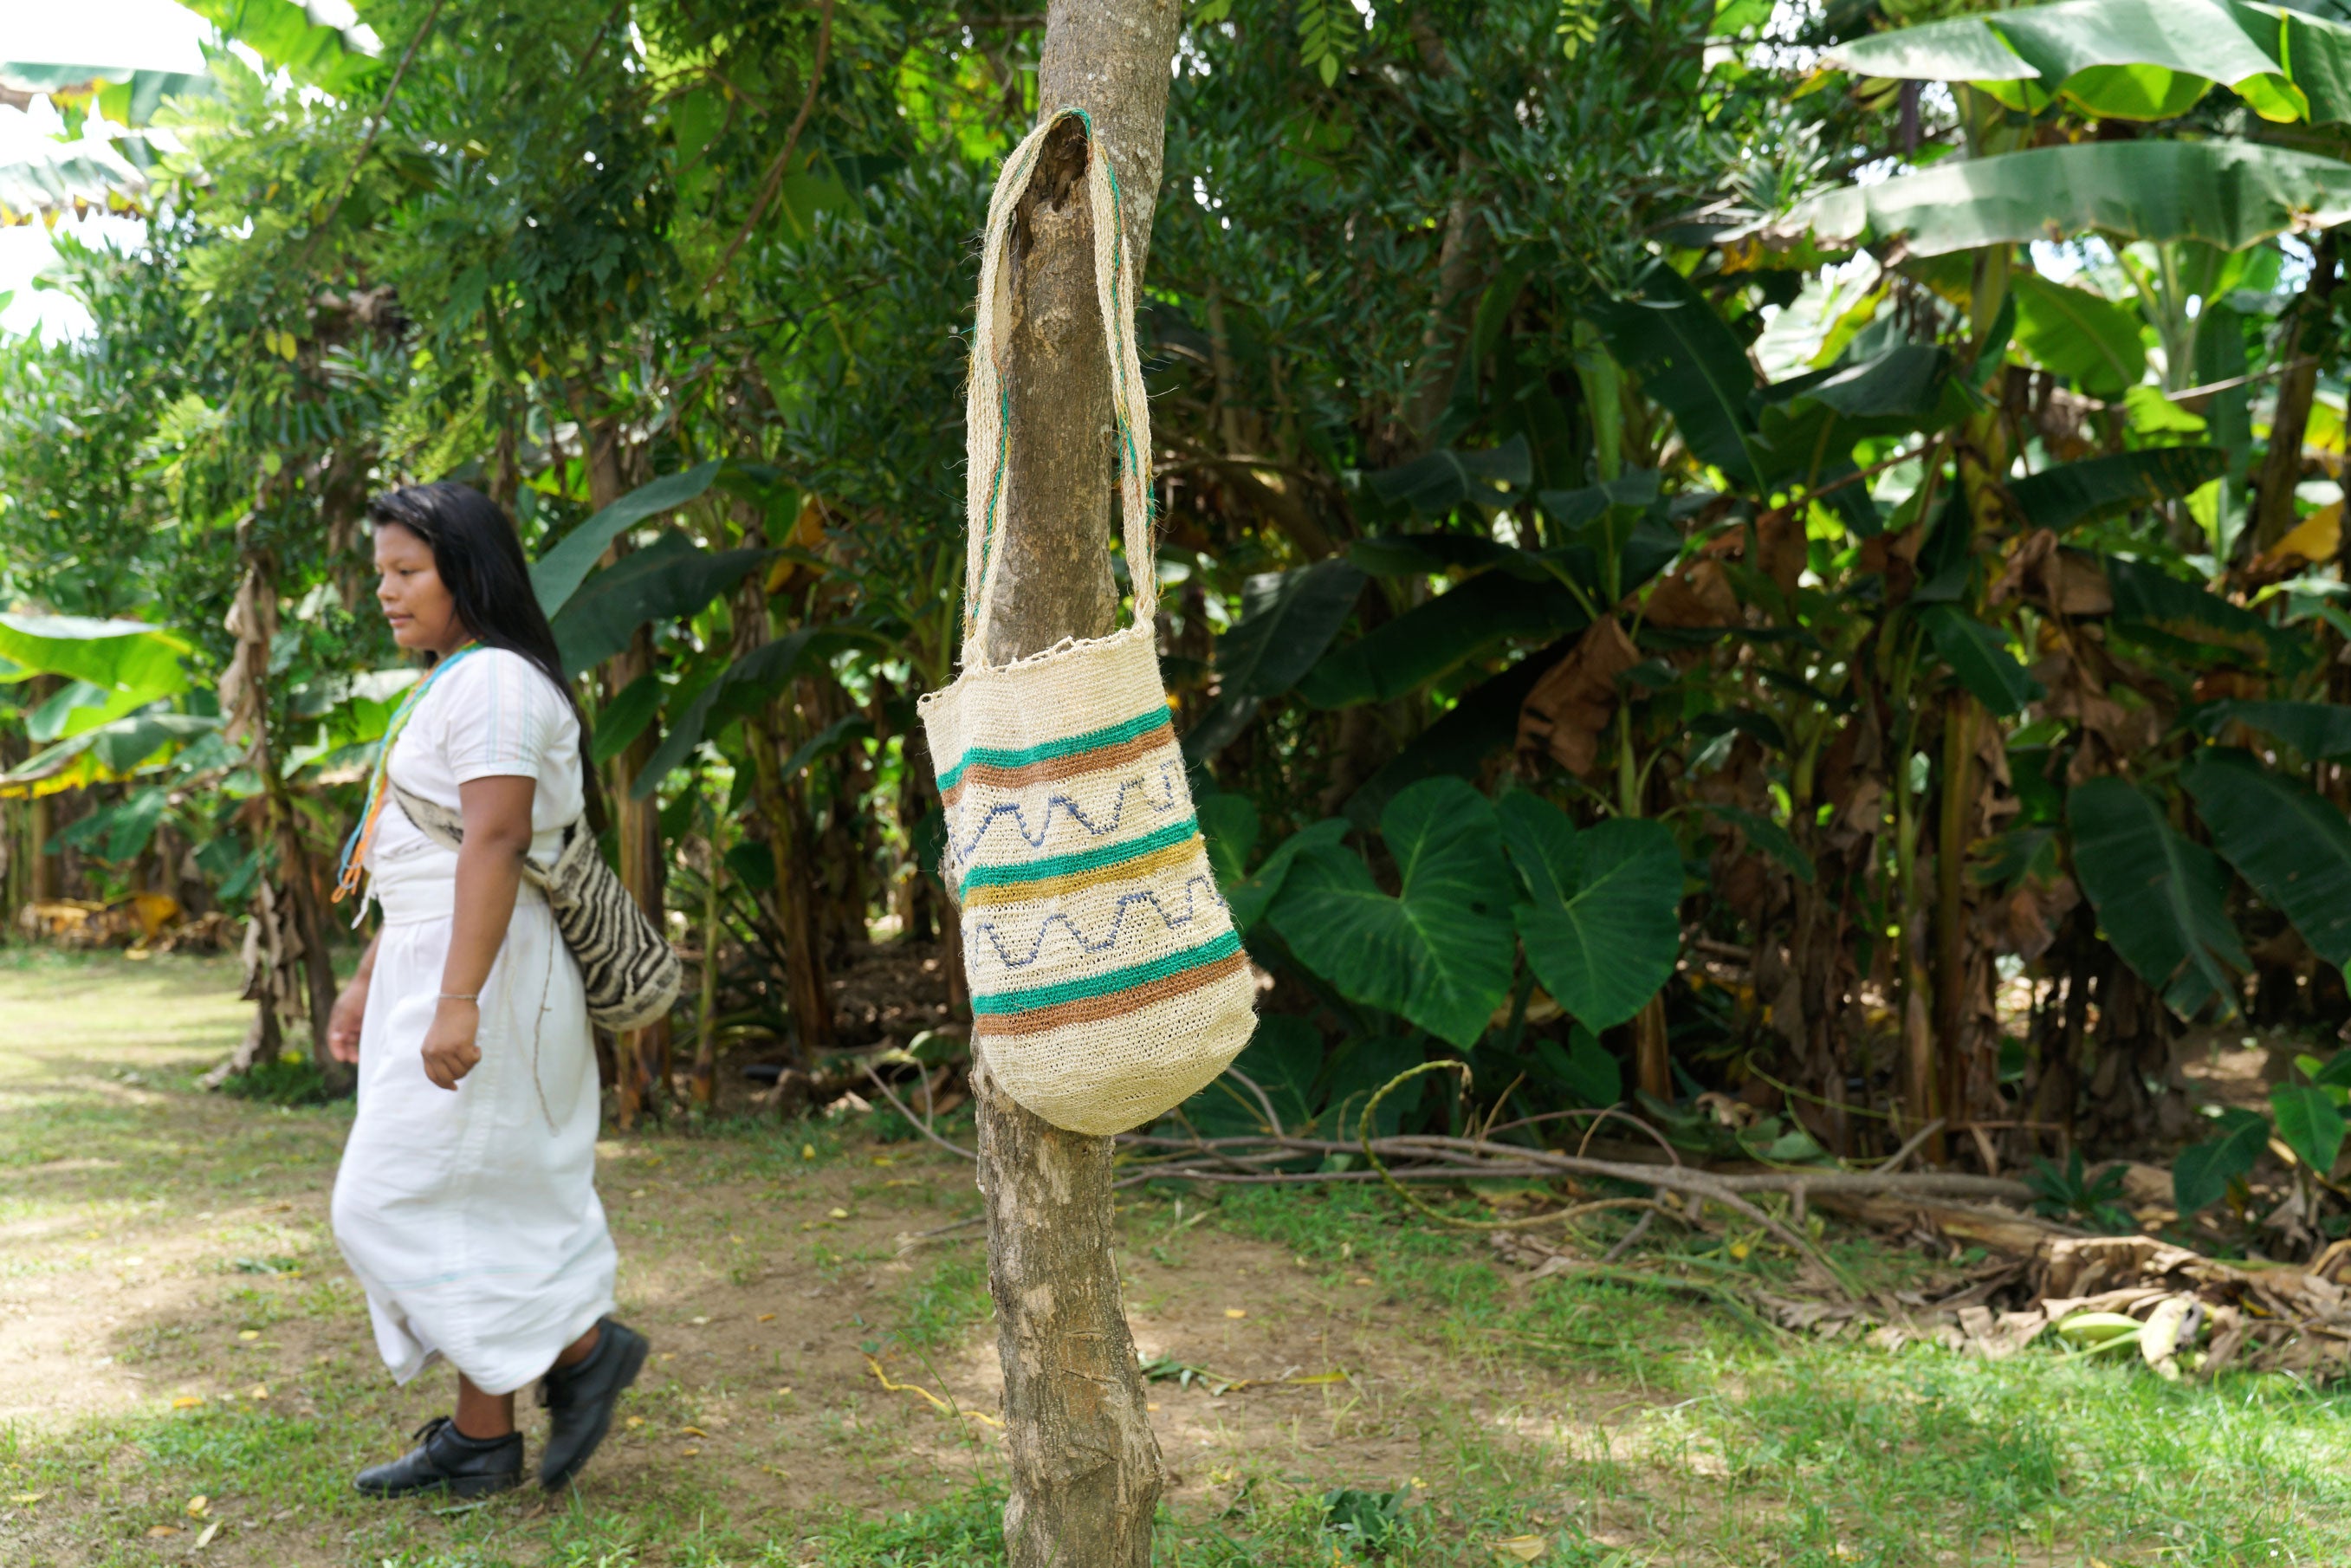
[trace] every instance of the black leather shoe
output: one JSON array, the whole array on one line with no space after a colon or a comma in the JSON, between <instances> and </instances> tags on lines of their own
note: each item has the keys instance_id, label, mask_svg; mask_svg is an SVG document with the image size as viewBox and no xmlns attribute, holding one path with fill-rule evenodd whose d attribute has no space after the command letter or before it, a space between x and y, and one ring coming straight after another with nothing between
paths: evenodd
<instances>
[{"instance_id":1,"label":"black leather shoe","mask_svg":"<svg viewBox=\"0 0 2351 1568\"><path fill-rule=\"evenodd\" d=\"M619 1395L635 1382L648 1354L649 1340L610 1317L601 1321L598 1344L585 1358L571 1366L552 1368L541 1381L539 1399L550 1413L549 1431L543 1449L540 1476L544 1488L552 1491L568 1485L596 1450L609 1430Z\"/></svg>"},{"instance_id":2,"label":"black leather shoe","mask_svg":"<svg viewBox=\"0 0 2351 1568\"><path fill-rule=\"evenodd\" d=\"M473 1439L459 1432L448 1416L436 1417L416 1432L418 1446L402 1458L361 1471L354 1482L360 1493L385 1499L434 1490L468 1498L512 1489L520 1483L524 1451L523 1438L518 1431L495 1439Z\"/></svg>"}]
</instances>

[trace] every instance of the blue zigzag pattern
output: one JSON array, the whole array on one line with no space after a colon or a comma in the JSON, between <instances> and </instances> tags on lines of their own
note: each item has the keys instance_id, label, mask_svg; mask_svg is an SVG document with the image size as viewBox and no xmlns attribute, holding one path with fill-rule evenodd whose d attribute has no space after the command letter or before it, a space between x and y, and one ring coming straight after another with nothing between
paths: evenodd
<instances>
[{"instance_id":1,"label":"blue zigzag pattern","mask_svg":"<svg viewBox=\"0 0 2351 1568\"><path fill-rule=\"evenodd\" d=\"M1219 909L1227 905L1211 876L1196 873L1183 887L1184 912L1173 916L1155 892L1143 891L1123 894L1117 901L1109 932L1098 941L1089 938L1069 914L1057 912L1045 919L1025 957L1016 957L1007 948L998 924L992 921L975 922L968 937L969 956L976 956L982 938L993 947L999 961L1008 969L1025 968L1039 961L1045 940L1057 925L1069 932L1085 953L1097 954L1113 950L1121 939L1128 910L1146 904L1168 930L1192 924L1198 916L1195 889L1205 886L1212 904Z\"/></svg>"},{"instance_id":2,"label":"blue zigzag pattern","mask_svg":"<svg viewBox=\"0 0 2351 1568\"><path fill-rule=\"evenodd\" d=\"M967 862L988 832L999 821L1009 818L1017 832L1033 849L1042 849L1058 812L1064 813L1097 840L1119 831L1130 792L1143 791L1144 801L1157 816L1183 809L1185 803L1181 791L1181 764L1166 759L1159 765L1159 800L1151 797L1148 775L1139 774L1121 782L1106 821L1097 822L1072 796L1058 792L1047 798L1039 824L1032 832L1022 803L1009 800L993 807L962 843L955 847L953 864L959 866Z\"/></svg>"}]
</instances>

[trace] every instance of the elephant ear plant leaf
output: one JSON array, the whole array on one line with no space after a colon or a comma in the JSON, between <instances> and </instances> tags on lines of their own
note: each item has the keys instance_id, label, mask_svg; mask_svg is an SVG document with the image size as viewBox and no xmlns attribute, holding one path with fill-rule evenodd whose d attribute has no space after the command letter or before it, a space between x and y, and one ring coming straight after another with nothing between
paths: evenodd
<instances>
[{"instance_id":1,"label":"elephant ear plant leaf","mask_svg":"<svg viewBox=\"0 0 2351 1568\"><path fill-rule=\"evenodd\" d=\"M1593 1032L1632 1019L1670 977L1681 947L1677 910L1683 885L1682 858L1671 830L1654 821L1614 819L1578 831L1561 810L1529 793L1512 793L1495 808L1524 893L1514 915L1533 973L1557 1002Z\"/></svg>"},{"instance_id":2,"label":"elephant ear plant leaf","mask_svg":"<svg viewBox=\"0 0 2351 1568\"><path fill-rule=\"evenodd\" d=\"M1468 783L1457 778L1426 779L1395 796L1382 815L1382 837L1394 858L1402 886L1394 896L1382 890L1364 860L1327 837L1296 854L1269 915L1301 962L1352 1000L1394 1012L1452 1044L1467 1048L1483 1032L1489 1017L1508 993L1514 967L1507 865L1492 807Z\"/></svg>"}]
</instances>

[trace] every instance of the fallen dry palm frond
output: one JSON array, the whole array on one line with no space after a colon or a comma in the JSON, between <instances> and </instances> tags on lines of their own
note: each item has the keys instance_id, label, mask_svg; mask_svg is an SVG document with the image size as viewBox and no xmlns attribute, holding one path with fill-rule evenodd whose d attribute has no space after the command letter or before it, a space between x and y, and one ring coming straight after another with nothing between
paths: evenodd
<instances>
[{"instance_id":1,"label":"fallen dry palm frond","mask_svg":"<svg viewBox=\"0 0 2351 1568\"><path fill-rule=\"evenodd\" d=\"M2048 1227L2029 1253L1988 1259L1969 1271L1958 1287L1937 1298L1907 1290L1840 1299L1596 1265L1533 1237L1498 1235L1492 1239L1499 1262L1525 1270L1523 1283L1556 1277L1596 1280L1708 1297L1751 1322L1758 1313L1778 1328L1831 1338L1850 1334L1890 1352L1914 1342L1937 1343L1952 1352L2003 1360L2046 1338L2069 1355L2135 1354L2161 1376L2213 1375L2231 1369L2285 1372L2328 1382L2351 1376L2351 1241L2336 1241L2307 1265L2222 1261L2146 1236L2081 1237Z\"/></svg>"}]
</instances>

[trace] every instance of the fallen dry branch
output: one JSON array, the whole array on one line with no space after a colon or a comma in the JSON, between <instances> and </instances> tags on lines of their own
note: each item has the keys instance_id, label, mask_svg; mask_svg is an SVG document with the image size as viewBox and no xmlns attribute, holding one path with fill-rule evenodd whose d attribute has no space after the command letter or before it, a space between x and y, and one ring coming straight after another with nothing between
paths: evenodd
<instances>
[{"instance_id":1,"label":"fallen dry branch","mask_svg":"<svg viewBox=\"0 0 2351 1568\"><path fill-rule=\"evenodd\" d=\"M1750 1195L1784 1194L1800 1219L1808 1202L1866 1198L1888 1201L1974 1197L2030 1199L2032 1188L2005 1178L1935 1172L1801 1170L1719 1172L1682 1164L1672 1146L1658 1138L1667 1164L1608 1159L1479 1136L1419 1134L1343 1140L1286 1134L1263 1092L1250 1083L1276 1132L1220 1137L1130 1132L1116 1138L1121 1167L1119 1188L1167 1179L1232 1185L1301 1185L1377 1181L1392 1186L1408 1204L1443 1223L1478 1229L1504 1230L1565 1223L1602 1210L1637 1207L1654 1218L1662 1194L1678 1196L1695 1219L1709 1203L1750 1221L1789 1248L1848 1297L1859 1294L1851 1281L1806 1236L1749 1200ZM1466 1220L1436 1210L1411 1195L1405 1184L1560 1177L1603 1181L1646 1190L1648 1196L1574 1193L1575 1202L1531 1215L1494 1220ZM916 1115L869 1061L860 1065L875 1090L926 1139L967 1160L972 1154L939 1134L930 1118ZM1552 1113L1540 1121L1626 1119L1612 1109ZM1406 1073L1375 1093L1361 1118L1369 1124L1380 1097L1415 1073ZM1413 1071L1440 1071L1456 1064L1436 1062ZM1498 1131L1518 1130L1532 1124L1519 1122Z\"/></svg>"},{"instance_id":2,"label":"fallen dry branch","mask_svg":"<svg viewBox=\"0 0 2351 1568\"><path fill-rule=\"evenodd\" d=\"M2051 1242L2088 1233L2032 1216L1988 1206L1925 1199L1895 1193L1831 1193L1821 1194L1819 1207L1830 1213L1896 1234L1915 1233L1963 1245L1979 1246L2013 1257L2032 1257Z\"/></svg>"}]
</instances>

